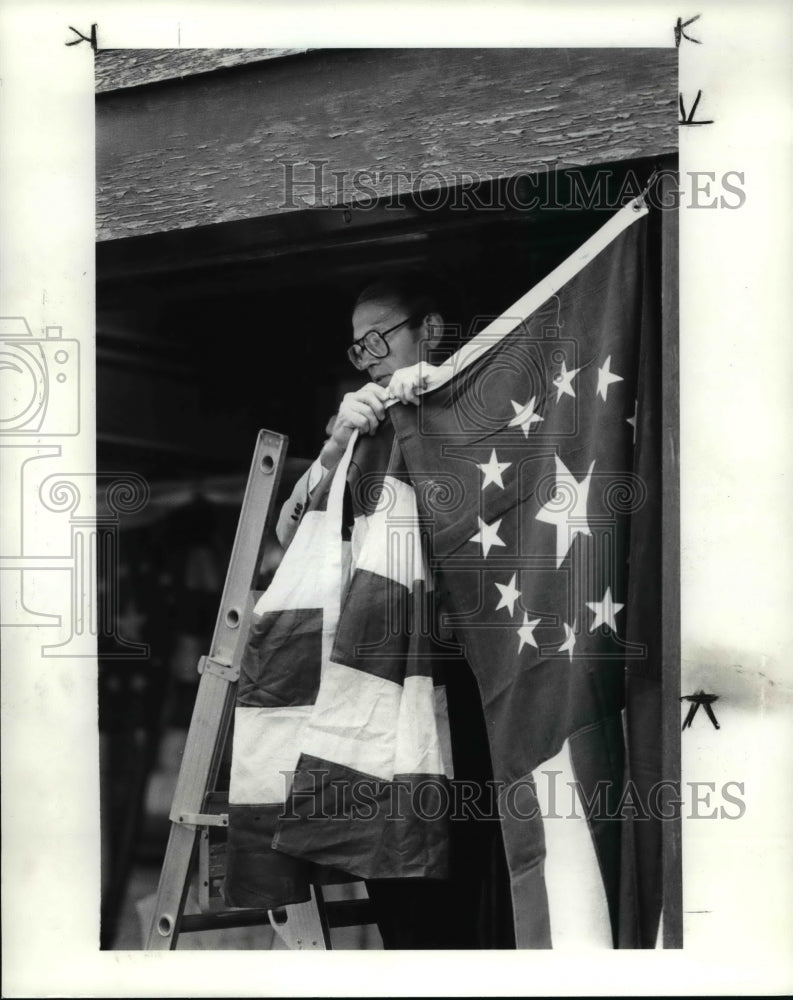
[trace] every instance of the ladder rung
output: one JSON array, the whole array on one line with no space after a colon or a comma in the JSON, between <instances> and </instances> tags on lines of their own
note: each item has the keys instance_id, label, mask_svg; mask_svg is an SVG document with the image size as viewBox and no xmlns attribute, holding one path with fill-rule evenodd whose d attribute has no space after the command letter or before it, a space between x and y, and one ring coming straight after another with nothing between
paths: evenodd
<instances>
[{"instance_id":1,"label":"ladder rung","mask_svg":"<svg viewBox=\"0 0 793 1000\"><path fill-rule=\"evenodd\" d=\"M195 914L186 914L181 918L180 933L261 925L269 924L269 911L265 909L238 909L215 913ZM334 928L371 924L375 921L370 901L366 899L346 900L328 901L324 903L328 926Z\"/></svg>"},{"instance_id":2,"label":"ladder rung","mask_svg":"<svg viewBox=\"0 0 793 1000\"><path fill-rule=\"evenodd\" d=\"M265 909L242 909L202 914L186 914L181 918L180 933L184 933L218 929L233 928L269 924L269 911Z\"/></svg>"}]
</instances>

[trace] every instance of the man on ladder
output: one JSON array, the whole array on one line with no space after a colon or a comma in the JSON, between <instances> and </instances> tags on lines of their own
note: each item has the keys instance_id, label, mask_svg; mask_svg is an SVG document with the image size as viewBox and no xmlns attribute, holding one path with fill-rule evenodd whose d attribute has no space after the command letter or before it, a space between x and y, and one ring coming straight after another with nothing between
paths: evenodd
<instances>
[{"instance_id":1,"label":"man on ladder","mask_svg":"<svg viewBox=\"0 0 793 1000\"><path fill-rule=\"evenodd\" d=\"M386 949L514 948L508 876L494 803L486 813L483 794L492 776L485 726L476 682L464 658L459 657L445 669L454 778L480 790L476 821L471 810L450 825L450 878L366 879L367 890ZM352 342L347 351L350 362L370 379L360 390L345 395L319 456L296 485L292 495L283 506L276 530L280 544L287 549L313 494L340 463L353 433L372 436L380 431L389 401L417 405L425 382L415 368L425 350L446 355L444 313L456 311L442 282L419 272L405 271L367 285L359 294L352 313Z\"/></svg>"},{"instance_id":2,"label":"man on ladder","mask_svg":"<svg viewBox=\"0 0 793 1000\"><path fill-rule=\"evenodd\" d=\"M171 815L172 827L148 948L175 947L180 932L261 922L267 919L292 947L330 947L329 926L354 922L356 910L341 903L324 905L321 890L312 887L310 903L280 907L275 915L253 885L248 895L237 886L230 895L231 911L197 916L182 915L195 836L200 829L204 850L214 828L229 826L228 814L208 810L231 717L251 605L247 592L255 575L264 517L271 504L285 456L285 442L263 431L256 449L211 653L201 664L202 679ZM437 349L444 336L444 301L439 284L418 273L406 272L370 285L359 295L353 313L353 337L347 353L352 364L371 379L361 389L344 397L319 457L298 482L279 515L275 535L287 550L312 498L334 472L354 432L367 439L380 432L389 403L418 404L422 384L419 376L401 373L420 361L424 346ZM507 875L497 817L480 811L476 823L469 817L451 825L449 878L366 878L371 911L386 948L451 948L514 947ZM454 772L482 790L491 776L487 739L476 683L462 656L446 672ZM232 823L229 853L233 859L235 829ZM206 894L209 866L205 861L202 875Z\"/></svg>"}]
</instances>

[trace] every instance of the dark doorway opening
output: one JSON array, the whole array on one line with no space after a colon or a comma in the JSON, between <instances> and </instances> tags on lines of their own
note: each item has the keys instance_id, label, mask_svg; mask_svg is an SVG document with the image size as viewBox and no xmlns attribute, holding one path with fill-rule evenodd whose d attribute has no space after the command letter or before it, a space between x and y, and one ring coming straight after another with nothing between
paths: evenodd
<instances>
[{"instance_id":1,"label":"dark doorway opening","mask_svg":"<svg viewBox=\"0 0 793 1000\"><path fill-rule=\"evenodd\" d=\"M168 832L168 793L178 773L179 734L187 731L198 678L194 669L211 636L256 433L262 427L287 434L290 442L280 501L321 447L326 426L342 395L363 381L347 362L351 306L358 286L392 269L408 266L438 271L460 291L457 321L465 332L495 318L569 255L641 189L656 168L675 169L672 157L630 161L483 184L467 191L447 190L433 199L403 196L371 206L307 209L283 215L100 243L97 249L97 460L100 477L131 471L147 479L152 494L146 507L120 523L114 573L99 574L106 612L100 644L100 723L103 752L103 947L113 947L116 921L133 864L159 866ZM116 649L118 637L148 645L148 656L127 659Z\"/></svg>"}]
</instances>

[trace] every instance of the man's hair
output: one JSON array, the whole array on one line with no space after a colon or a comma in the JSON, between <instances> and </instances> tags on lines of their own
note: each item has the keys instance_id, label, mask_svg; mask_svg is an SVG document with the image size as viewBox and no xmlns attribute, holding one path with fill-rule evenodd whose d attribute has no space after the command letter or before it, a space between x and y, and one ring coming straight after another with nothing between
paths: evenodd
<instances>
[{"instance_id":1,"label":"man's hair","mask_svg":"<svg viewBox=\"0 0 793 1000\"><path fill-rule=\"evenodd\" d=\"M428 313L439 313L444 323L444 333L438 346L442 349L456 339L455 324L461 324L461 297L458 289L446 278L434 272L410 268L393 272L366 283L359 292L355 301L355 307L371 301L381 299L394 301L402 307L416 326Z\"/></svg>"}]
</instances>

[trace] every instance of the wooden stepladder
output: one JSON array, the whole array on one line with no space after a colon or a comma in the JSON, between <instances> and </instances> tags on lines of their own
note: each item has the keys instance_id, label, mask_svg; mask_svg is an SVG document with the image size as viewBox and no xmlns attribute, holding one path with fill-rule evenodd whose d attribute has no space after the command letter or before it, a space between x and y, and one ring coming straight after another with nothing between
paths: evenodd
<instances>
[{"instance_id":1,"label":"wooden stepladder","mask_svg":"<svg viewBox=\"0 0 793 1000\"><path fill-rule=\"evenodd\" d=\"M224 908L217 890L222 878L215 861L223 852L212 852L228 824L228 813L222 810L227 799L215 789L233 714L240 665L256 595L255 587L266 529L269 524L285 460L288 440L282 435L263 430L258 435L210 650L199 662L200 682L170 813L171 829L159 882L155 910L145 947L150 950L174 950L180 933L269 923L289 948L322 950L330 948L329 928L367 923L367 900L324 901L319 887L312 890L312 901L274 911ZM183 913L200 838L199 895L202 914Z\"/></svg>"}]
</instances>

